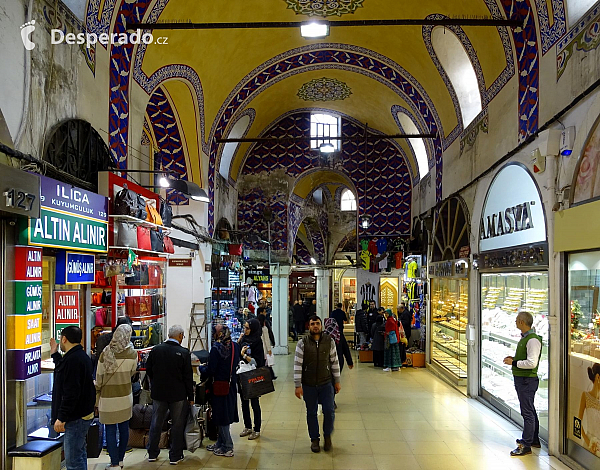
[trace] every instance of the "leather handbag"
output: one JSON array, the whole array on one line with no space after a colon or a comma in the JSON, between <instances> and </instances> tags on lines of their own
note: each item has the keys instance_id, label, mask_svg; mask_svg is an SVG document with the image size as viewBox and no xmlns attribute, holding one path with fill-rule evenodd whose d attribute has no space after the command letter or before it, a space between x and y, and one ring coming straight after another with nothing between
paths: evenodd
<instances>
[{"instance_id":1,"label":"leather handbag","mask_svg":"<svg viewBox=\"0 0 600 470\"><path fill-rule=\"evenodd\" d=\"M159 252L163 252L164 250L163 239L163 235L161 231L152 229L151 231L150 229L150 235L152 251Z\"/></svg>"},{"instance_id":2,"label":"leather handbag","mask_svg":"<svg viewBox=\"0 0 600 470\"><path fill-rule=\"evenodd\" d=\"M132 270L133 276L125 277L125 285L141 285L145 286L149 285L149 278L148 267L145 263L140 265L136 265L132 266Z\"/></svg>"},{"instance_id":3,"label":"leather handbag","mask_svg":"<svg viewBox=\"0 0 600 470\"><path fill-rule=\"evenodd\" d=\"M242 255L242 244L230 244L228 247L229 251L229 255L233 255L240 256Z\"/></svg>"},{"instance_id":4,"label":"leather handbag","mask_svg":"<svg viewBox=\"0 0 600 470\"><path fill-rule=\"evenodd\" d=\"M172 209L168 202L164 199L161 196L160 201L160 215L162 219L163 225L167 227L171 227L172 225Z\"/></svg>"},{"instance_id":5,"label":"leather handbag","mask_svg":"<svg viewBox=\"0 0 600 470\"><path fill-rule=\"evenodd\" d=\"M135 217L138 217L138 201L137 199L138 195L133 191L128 189L127 184L124 184L122 190L118 192L114 198L113 209L113 213L116 215L123 215Z\"/></svg>"},{"instance_id":6,"label":"leather handbag","mask_svg":"<svg viewBox=\"0 0 600 470\"><path fill-rule=\"evenodd\" d=\"M95 326L99 327L103 327L110 326L110 320L108 314L108 310L104 308L97 308L95 312Z\"/></svg>"},{"instance_id":7,"label":"leather handbag","mask_svg":"<svg viewBox=\"0 0 600 470\"><path fill-rule=\"evenodd\" d=\"M137 405L133 405L132 414L129 424L130 429L149 429L151 424L153 412L153 406L146 404L139 404Z\"/></svg>"},{"instance_id":8,"label":"leather handbag","mask_svg":"<svg viewBox=\"0 0 600 470\"><path fill-rule=\"evenodd\" d=\"M149 281L148 285L152 287L162 287L163 283L163 275L162 268L159 266L154 264L148 266Z\"/></svg>"},{"instance_id":9,"label":"leather handbag","mask_svg":"<svg viewBox=\"0 0 600 470\"><path fill-rule=\"evenodd\" d=\"M163 304L163 298L164 297L159 294L154 294L150 297L152 297L152 302L151 315L154 316L159 316L163 314L164 313Z\"/></svg>"},{"instance_id":10,"label":"leather handbag","mask_svg":"<svg viewBox=\"0 0 600 470\"><path fill-rule=\"evenodd\" d=\"M94 285L97 287L106 287L108 286L108 282L106 278L103 270L96 271Z\"/></svg>"},{"instance_id":11,"label":"leather handbag","mask_svg":"<svg viewBox=\"0 0 600 470\"><path fill-rule=\"evenodd\" d=\"M129 296L125 298L125 310L127 315L132 318L137 318L144 317L152 315L152 296L148 295L142 296Z\"/></svg>"},{"instance_id":12,"label":"leather handbag","mask_svg":"<svg viewBox=\"0 0 600 470\"><path fill-rule=\"evenodd\" d=\"M146 449L148 445L149 439L149 430L143 429L130 429L129 435L128 446L135 448ZM169 446L170 434L170 430L161 432L159 443L159 449L165 449Z\"/></svg>"},{"instance_id":13,"label":"leather handbag","mask_svg":"<svg viewBox=\"0 0 600 470\"><path fill-rule=\"evenodd\" d=\"M146 202L144 198L140 195L137 195L137 218L142 220L146 220L147 216L146 207Z\"/></svg>"},{"instance_id":14,"label":"leather handbag","mask_svg":"<svg viewBox=\"0 0 600 470\"><path fill-rule=\"evenodd\" d=\"M147 215L146 220L157 225L163 225L162 220L162 219L155 206L151 204L148 202L146 202L146 209Z\"/></svg>"},{"instance_id":15,"label":"leather handbag","mask_svg":"<svg viewBox=\"0 0 600 470\"><path fill-rule=\"evenodd\" d=\"M108 293L105 289L102 293L101 299L101 303L105 305L111 304L112 302L112 291L108 291Z\"/></svg>"},{"instance_id":16,"label":"leather handbag","mask_svg":"<svg viewBox=\"0 0 600 470\"><path fill-rule=\"evenodd\" d=\"M117 238L116 245L123 247L138 248L137 232L137 228L135 224L127 222L121 221L116 222L117 230Z\"/></svg>"},{"instance_id":17,"label":"leather handbag","mask_svg":"<svg viewBox=\"0 0 600 470\"><path fill-rule=\"evenodd\" d=\"M165 253L174 254L174 247L173 242L169 236L165 235L163 238L164 251Z\"/></svg>"},{"instance_id":18,"label":"leather handbag","mask_svg":"<svg viewBox=\"0 0 600 470\"><path fill-rule=\"evenodd\" d=\"M148 251L152 251L152 248L150 234L150 229L146 227L138 226L137 229L137 245L138 249Z\"/></svg>"},{"instance_id":19,"label":"leather handbag","mask_svg":"<svg viewBox=\"0 0 600 470\"><path fill-rule=\"evenodd\" d=\"M227 396L229 393L230 386L233 369L233 364L234 352L235 352L233 343L231 343L231 361L230 372L228 381L218 380L213 381L213 396Z\"/></svg>"}]
</instances>

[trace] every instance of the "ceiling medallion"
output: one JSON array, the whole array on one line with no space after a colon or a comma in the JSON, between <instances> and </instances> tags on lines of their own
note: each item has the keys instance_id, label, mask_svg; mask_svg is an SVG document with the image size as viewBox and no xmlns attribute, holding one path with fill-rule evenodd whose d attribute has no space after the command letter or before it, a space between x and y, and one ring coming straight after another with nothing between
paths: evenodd
<instances>
[{"instance_id":1,"label":"ceiling medallion","mask_svg":"<svg viewBox=\"0 0 600 470\"><path fill-rule=\"evenodd\" d=\"M343 100L349 97L352 93L349 86L345 83L333 78L328 78L324 77L322 78L314 79L304 84L299 90L297 94L299 98L308 101L328 101Z\"/></svg>"},{"instance_id":2,"label":"ceiling medallion","mask_svg":"<svg viewBox=\"0 0 600 470\"><path fill-rule=\"evenodd\" d=\"M326 17L335 15L340 16L344 14L353 13L357 8L362 7L363 0L285 0L288 5L288 9L293 9L296 14L301 14L309 16L317 16Z\"/></svg>"}]
</instances>

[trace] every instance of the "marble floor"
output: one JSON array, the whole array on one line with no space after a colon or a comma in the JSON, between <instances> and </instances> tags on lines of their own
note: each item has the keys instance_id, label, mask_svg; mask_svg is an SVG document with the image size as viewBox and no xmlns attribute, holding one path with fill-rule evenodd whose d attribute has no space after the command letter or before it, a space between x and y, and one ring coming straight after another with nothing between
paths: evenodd
<instances>
[{"instance_id":1,"label":"marble floor","mask_svg":"<svg viewBox=\"0 0 600 470\"><path fill-rule=\"evenodd\" d=\"M469 399L424 369L407 369L392 373L374 369L372 364L356 364L353 370L343 369L342 389L336 400L338 405L332 451L312 454L305 419L304 403L294 396L292 356L277 356L275 392L261 398L263 425L260 439L253 441L238 437L243 426L240 422L232 425L235 457L217 457L203 448L212 442L205 438L203 446L193 454L186 452L184 461L178 467L200 469L279 469L344 470L360 469L387 470L421 470L564 469L568 468L555 458L548 455L545 448L534 450L534 454L523 457L509 457L509 451L515 447L515 438L520 437L518 428L473 399ZM136 449L125 456L125 468L151 470L158 468L170 468L167 450L162 451L158 462L148 464L146 450ZM90 470L102 470L110 460L104 453L100 458L88 460Z\"/></svg>"}]
</instances>

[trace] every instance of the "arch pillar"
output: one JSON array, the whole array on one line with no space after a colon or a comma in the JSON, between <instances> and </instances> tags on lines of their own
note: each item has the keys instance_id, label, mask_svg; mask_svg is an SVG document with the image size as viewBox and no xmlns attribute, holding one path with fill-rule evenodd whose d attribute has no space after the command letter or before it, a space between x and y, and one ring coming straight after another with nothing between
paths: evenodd
<instances>
[{"instance_id":1,"label":"arch pillar","mask_svg":"<svg viewBox=\"0 0 600 470\"><path fill-rule=\"evenodd\" d=\"M316 314L323 320L329 317L330 309L330 291L331 269L315 268L316 286Z\"/></svg>"},{"instance_id":2,"label":"arch pillar","mask_svg":"<svg viewBox=\"0 0 600 470\"><path fill-rule=\"evenodd\" d=\"M272 328L275 339L276 345L273 349L274 354L279 355L289 355L289 278L291 271L291 266L287 265L281 265L277 263L270 266L270 271L272 282Z\"/></svg>"}]
</instances>

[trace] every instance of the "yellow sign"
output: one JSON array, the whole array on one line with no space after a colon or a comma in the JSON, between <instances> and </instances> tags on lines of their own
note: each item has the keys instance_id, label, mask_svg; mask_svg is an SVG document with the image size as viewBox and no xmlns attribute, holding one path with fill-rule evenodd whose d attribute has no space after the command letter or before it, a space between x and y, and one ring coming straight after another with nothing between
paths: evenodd
<instances>
[{"instance_id":1,"label":"yellow sign","mask_svg":"<svg viewBox=\"0 0 600 470\"><path fill-rule=\"evenodd\" d=\"M7 316L7 331L11 331L15 333L7 338L7 349L15 349L24 350L36 347L41 346L42 342L42 314L36 314L32 315Z\"/></svg>"}]
</instances>

